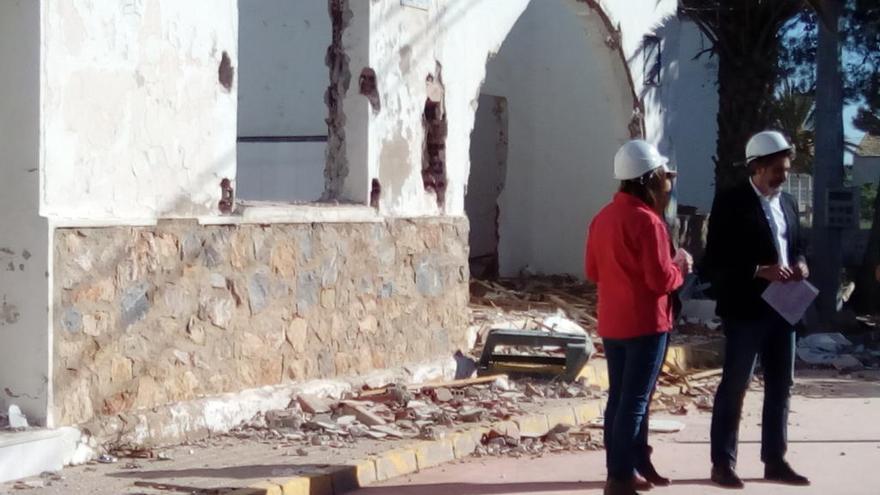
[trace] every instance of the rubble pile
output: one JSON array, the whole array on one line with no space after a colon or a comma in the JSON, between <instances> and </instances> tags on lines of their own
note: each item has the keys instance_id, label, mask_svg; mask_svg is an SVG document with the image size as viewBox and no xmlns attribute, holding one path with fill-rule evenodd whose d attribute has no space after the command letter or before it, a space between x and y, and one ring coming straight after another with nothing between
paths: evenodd
<instances>
[{"instance_id":1,"label":"rubble pile","mask_svg":"<svg viewBox=\"0 0 880 495\"><path fill-rule=\"evenodd\" d=\"M866 369L880 369L880 332L873 331L860 334L845 336L840 333L822 333L812 334L799 339L797 346L797 356L803 362L811 366L820 367L832 367L842 372L848 372Z\"/></svg>"},{"instance_id":2,"label":"rubble pile","mask_svg":"<svg viewBox=\"0 0 880 495\"><path fill-rule=\"evenodd\" d=\"M721 378L721 368L693 373L688 373L667 364L669 371L664 370L659 378L650 408L652 413L661 412L667 412L674 415L686 415L696 410L711 411L714 395Z\"/></svg>"},{"instance_id":3,"label":"rubble pile","mask_svg":"<svg viewBox=\"0 0 880 495\"><path fill-rule=\"evenodd\" d=\"M594 342L598 341L596 330L596 290L594 285L568 276L549 276L508 279L500 279L495 281L475 280L471 281L471 300L472 328L479 337L491 328L501 325L523 329L536 329L566 331L557 327L554 320L547 322L548 318L564 316L578 325Z\"/></svg>"},{"instance_id":4,"label":"rubble pile","mask_svg":"<svg viewBox=\"0 0 880 495\"><path fill-rule=\"evenodd\" d=\"M586 450L598 446L591 432L559 427L541 437L524 437L508 419L525 412L522 406L554 399L597 398L601 393L598 387L589 387L579 383L537 380L511 380L505 375L492 376L413 386L391 385L383 388L364 390L357 394L337 400L307 395L296 396L286 409L269 411L256 417L227 434L237 439L265 441L285 450L287 455L307 456L312 447L341 449L353 447L362 439L383 440L410 439L440 440L457 426L480 423L503 424L484 436L484 443L477 451L477 455L536 455L564 450Z\"/></svg>"}]
</instances>

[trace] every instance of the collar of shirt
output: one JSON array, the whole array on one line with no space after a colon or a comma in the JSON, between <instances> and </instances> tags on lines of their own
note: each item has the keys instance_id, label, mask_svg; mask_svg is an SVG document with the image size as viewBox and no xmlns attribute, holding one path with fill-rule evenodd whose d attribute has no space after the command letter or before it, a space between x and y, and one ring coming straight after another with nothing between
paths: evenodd
<instances>
[{"instance_id":1,"label":"collar of shirt","mask_svg":"<svg viewBox=\"0 0 880 495\"><path fill-rule=\"evenodd\" d=\"M781 194L781 188L767 195L763 194L757 187L754 182L752 178L749 178L749 182L754 191L760 199L768 201L772 201L779 198Z\"/></svg>"}]
</instances>

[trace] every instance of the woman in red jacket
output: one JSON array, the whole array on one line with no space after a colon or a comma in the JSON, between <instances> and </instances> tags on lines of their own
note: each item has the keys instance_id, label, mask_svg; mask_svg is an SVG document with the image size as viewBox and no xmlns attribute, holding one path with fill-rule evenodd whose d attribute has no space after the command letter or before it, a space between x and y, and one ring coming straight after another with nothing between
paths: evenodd
<instances>
[{"instance_id":1,"label":"woman in red jacket","mask_svg":"<svg viewBox=\"0 0 880 495\"><path fill-rule=\"evenodd\" d=\"M681 249L672 257L669 236L663 217L675 174L666 167L666 161L651 144L640 140L632 140L623 145L614 156L614 177L622 182L619 191L592 221L589 229L585 260L587 277L598 285L598 332L603 341L610 382L604 425L608 479L605 489L606 495L635 494L635 475L636 471L660 485L668 481L658 475L651 464L647 453L637 446L639 437L647 434L646 417L650 399L664 358L668 335L673 323L671 293L681 286L692 265L691 256Z\"/></svg>"}]
</instances>

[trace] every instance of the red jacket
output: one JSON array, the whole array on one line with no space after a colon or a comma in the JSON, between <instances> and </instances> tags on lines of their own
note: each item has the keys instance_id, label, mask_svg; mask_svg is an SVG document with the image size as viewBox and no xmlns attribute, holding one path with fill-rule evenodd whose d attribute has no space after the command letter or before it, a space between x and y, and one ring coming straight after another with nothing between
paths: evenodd
<instances>
[{"instance_id":1,"label":"red jacket","mask_svg":"<svg viewBox=\"0 0 880 495\"><path fill-rule=\"evenodd\" d=\"M682 272L672 261L669 236L663 221L647 204L630 194L618 192L611 203L604 207L593 220L589 228L585 257L586 277L598 284L598 333L602 338L624 339L666 332L672 329L672 307L668 295L683 283Z\"/></svg>"}]
</instances>

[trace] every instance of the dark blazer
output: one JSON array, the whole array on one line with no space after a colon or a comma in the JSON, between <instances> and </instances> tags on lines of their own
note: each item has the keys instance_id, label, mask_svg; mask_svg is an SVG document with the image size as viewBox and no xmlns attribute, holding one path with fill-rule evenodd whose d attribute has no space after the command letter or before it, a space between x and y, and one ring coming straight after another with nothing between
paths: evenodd
<instances>
[{"instance_id":1,"label":"dark blazer","mask_svg":"<svg viewBox=\"0 0 880 495\"><path fill-rule=\"evenodd\" d=\"M747 179L744 183L716 195L709 220L705 266L717 303L716 313L723 318L742 319L760 318L774 311L761 297L769 282L754 276L758 265L771 265L779 263L778 254L770 226L760 200ZM799 222L797 206L791 195L783 192L780 199L787 226L789 267L804 259L804 234Z\"/></svg>"}]
</instances>

